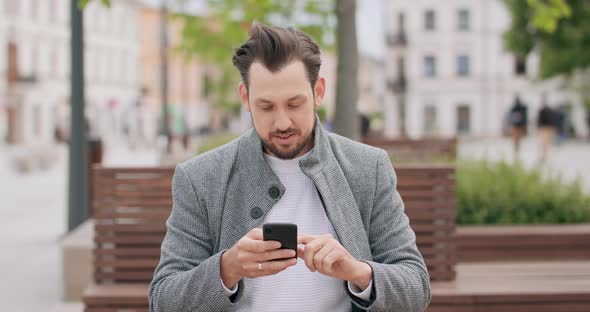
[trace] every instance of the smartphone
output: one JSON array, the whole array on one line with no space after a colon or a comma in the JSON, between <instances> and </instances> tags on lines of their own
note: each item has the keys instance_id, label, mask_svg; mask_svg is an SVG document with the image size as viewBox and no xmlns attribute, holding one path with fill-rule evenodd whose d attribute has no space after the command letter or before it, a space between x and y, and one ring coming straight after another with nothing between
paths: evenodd
<instances>
[{"instance_id":1,"label":"smartphone","mask_svg":"<svg viewBox=\"0 0 590 312\"><path fill-rule=\"evenodd\" d=\"M277 241L281 243L281 249L293 249L297 254L297 225L290 223L267 223L263 225L263 241Z\"/></svg>"}]
</instances>

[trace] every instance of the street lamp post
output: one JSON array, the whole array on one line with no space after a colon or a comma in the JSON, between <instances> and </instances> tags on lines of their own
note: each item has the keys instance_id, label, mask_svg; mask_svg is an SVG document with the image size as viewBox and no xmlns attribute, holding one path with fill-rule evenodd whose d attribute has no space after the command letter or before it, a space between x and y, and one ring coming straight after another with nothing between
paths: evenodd
<instances>
[{"instance_id":1,"label":"street lamp post","mask_svg":"<svg viewBox=\"0 0 590 312\"><path fill-rule=\"evenodd\" d=\"M161 43L160 47L161 57L161 71L160 75L161 81L161 122L161 134L166 140L166 152L170 154L171 148L171 139L169 131L168 108L168 12L166 2L166 0L162 0L161 7Z\"/></svg>"},{"instance_id":2,"label":"street lamp post","mask_svg":"<svg viewBox=\"0 0 590 312\"><path fill-rule=\"evenodd\" d=\"M78 5L79 0L70 0L71 64L71 78L70 83L71 91L70 95L71 113L71 117L69 149L69 177L68 200L68 231L71 231L88 218L88 197L87 132L85 123L84 106L84 73L83 50L83 15L81 10Z\"/></svg>"}]
</instances>

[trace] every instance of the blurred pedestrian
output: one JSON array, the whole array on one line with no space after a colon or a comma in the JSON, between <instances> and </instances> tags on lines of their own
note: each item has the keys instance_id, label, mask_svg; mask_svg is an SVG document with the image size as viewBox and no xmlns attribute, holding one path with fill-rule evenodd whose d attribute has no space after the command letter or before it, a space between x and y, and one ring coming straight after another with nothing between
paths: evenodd
<instances>
[{"instance_id":1,"label":"blurred pedestrian","mask_svg":"<svg viewBox=\"0 0 590 312\"><path fill-rule=\"evenodd\" d=\"M565 141L569 134L568 131L566 124L566 114L565 107L561 106L555 110L555 115L556 137L555 144L558 145Z\"/></svg>"},{"instance_id":2,"label":"blurred pedestrian","mask_svg":"<svg viewBox=\"0 0 590 312\"><path fill-rule=\"evenodd\" d=\"M545 95L543 97L543 105L539 113L537 125L538 126L539 136L541 147L541 161L545 160L550 145L554 142L556 130L557 122L557 118L555 110L550 107L547 103Z\"/></svg>"},{"instance_id":3,"label":"blurred pedestrian","mask_svg":"<svg viewBox=\"0 0 590 312\"><path fill-rule=\"evenodd\" d=\"M520 148L522 138L526 135L527 131L528 117L528 111L527 107L523 104L518 94L515 98L514 103L510 111L509 118L511 129L511 135L513 143L514 151L514 160L518 156Z\"/></svg>"},{"instance_id":4,"label":"blurred pedestrian","mask_svg":"<svg viewBox=\"0 0 590 312\"><path fill-rule=\"evenodd\" d=\"M590 141L590 108L588 108L586 112L586 119L588 134L588 138Z\"/></svg>"},{"instance_id":5,"label":"blurred pedestrian","mask_svg":"<svg viewBox=\"0 0 590 312\"><path fill-rule=\"evenodd\" d=\"M370 121L369 117L365 114L360 114L361 124L361 134L362 138L364 138L368 136L370 129Z\"/></svg>"}]
</instances>

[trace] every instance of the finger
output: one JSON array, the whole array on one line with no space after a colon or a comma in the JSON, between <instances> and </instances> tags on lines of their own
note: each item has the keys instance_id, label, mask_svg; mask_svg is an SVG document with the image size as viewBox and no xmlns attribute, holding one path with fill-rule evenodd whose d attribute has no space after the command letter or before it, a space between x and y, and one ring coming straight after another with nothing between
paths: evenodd
<instances>
[{"instance_id":1,"label":"finger","mask_svg":"<svg viewBox=\"0 0 590 312\"><path fill-rule=\"evenodd\" d=\"M326 274L333 274L334 270L334 265L339 261L341 257L341 253L334 251L329 254L323 259L323 264L322 266L325 273Z\"/></svg>"},{"instance_id":2,"label":"finger","mask_svg":"<svg viewBox=\"0 0 590 312\"><path fill-rule=\"evenodd\" d=\"M306 244L320 237L316 235L314 235L302 234L298 236L298 244Z\"/></svg>"},{"instance_id":3,"label":"finger","mask_svg":"<svg viewBox=\"0 0 590 312\"><path fill-rule=\"evenodd\" d=\"M297 262L297 258L290 258L292 259L284 260L276 260L272 261L264 262L262 266L267 275L273 275L278 273L284 270L289 267L294 266Z\"/></svg>"},{"instance_id":4,"label":"finger","mask_svg":"<svg viewBox=\"0 0 590 312\"><path fill-rule=\"evenodd\" d=\"M257 254L256 261L262 262L275 260L280 259L285 259L292 258L296 256L296 252L294 250L290 249L276 249L278 250L267 251L260 253Z\"/></svg>"},{"instance_id":5,"label":"finger","mask_svg":"<svg viewBox=\"0 0 590 312\"><path fill-rule=\"evenodd\" d=\"M242 240L242 243L241 248L242 248L247 251L255 253L265 252L266 251L279 249L281 247L281 243L277 241L267 241L248 239L249 238Z\"/></svg>"},{"instance_id":6,"label":"finger","mask_svg":"<svg viewBox=\"0 0 590 312\"><path fill-rule=\"evenodd\" d=\"M258 228L254 228L244 236L254 240L263 240L263 234L262 229Z\"/></svg>"},{"instance_id":7,"label":"finger","mask_svg":"<svg viewBox=\"0 0 590 312\"><path fill-rule=\"evenodd\" d=\"M304 249L304 258L306 266L311 270L309 271L315 272L317 269L314 264L313 260L317 252L325 245L328 240L332 239L331 235L325 235L319 237L312 241L307 244Z\"/></svg>"},{"instance_id":8,"label":"finger","mask_svg":"<svg viewBox=\"0 0 590 312\"><path fill-rule=\"evenodd\" d=\"M257 277L274 275L297 263L297 259L295 258L285 260L279 260L263 262L256 262L250 263L246 265L246 277Z\"/></svg>"},{"instance_id":9,"label":"finger","mask_svg":"<svg viewBox=\"0 0 590 312\"><path fill-rule=\"evenodd\" d=\"M297 256L298 258L302 258L303 260L304 254L304 247L303 245L299 245L298 247L297 245Z\"/></svg>"},{"instance_id":10,"label":"finger","mask_svg":"<svg viewBox=\"0 0 590 312\"><path fill-rule=\"evenodd\" d=\"M316 268L320 273L325 273L324 268L324 259L332 252L336 249L336 246L332 243L329 242L315 254L313 261Z\"/></svg>"}]
</instances>

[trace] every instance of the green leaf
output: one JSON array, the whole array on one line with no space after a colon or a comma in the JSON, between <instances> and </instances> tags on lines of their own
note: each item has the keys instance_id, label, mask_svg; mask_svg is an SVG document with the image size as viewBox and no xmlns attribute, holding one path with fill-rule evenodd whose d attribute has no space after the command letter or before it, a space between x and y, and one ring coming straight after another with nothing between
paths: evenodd
<instances>
[{"instance_id":1,"label":"green leaf","mask_svg":"<svg viewBox=\"0 0 590 312\"><path fill-rule=\"evenodd\" d=\"M533 12L533 17L532 21L534 26L539 29L548 33L554 33L558 24L561 19L571 16L571 7L563 0L528 0L528 4L531 8Z\"/></svg>"},{"instance_id":2,"label":"green leaf","mask_svg":"<svg viewBox=\"0 0 590 312\"><path fill-rule=\"evenodd\" d=\"M79 0L78 3L78 7L82 10L93 0ZM101 0L101 3L105 6L110 8L111 6L111 0Z\"/></svg>"},{"instance_id":3,"label":"green leaf","mask_svg":"<svg viewBox=\"0 0 590 312\"><path fill-rule=\"evenodd\" d=\"M91 0L79 0L78 5L78 7L82 10L84 9Z\"/></svg>"}]
</instances>

